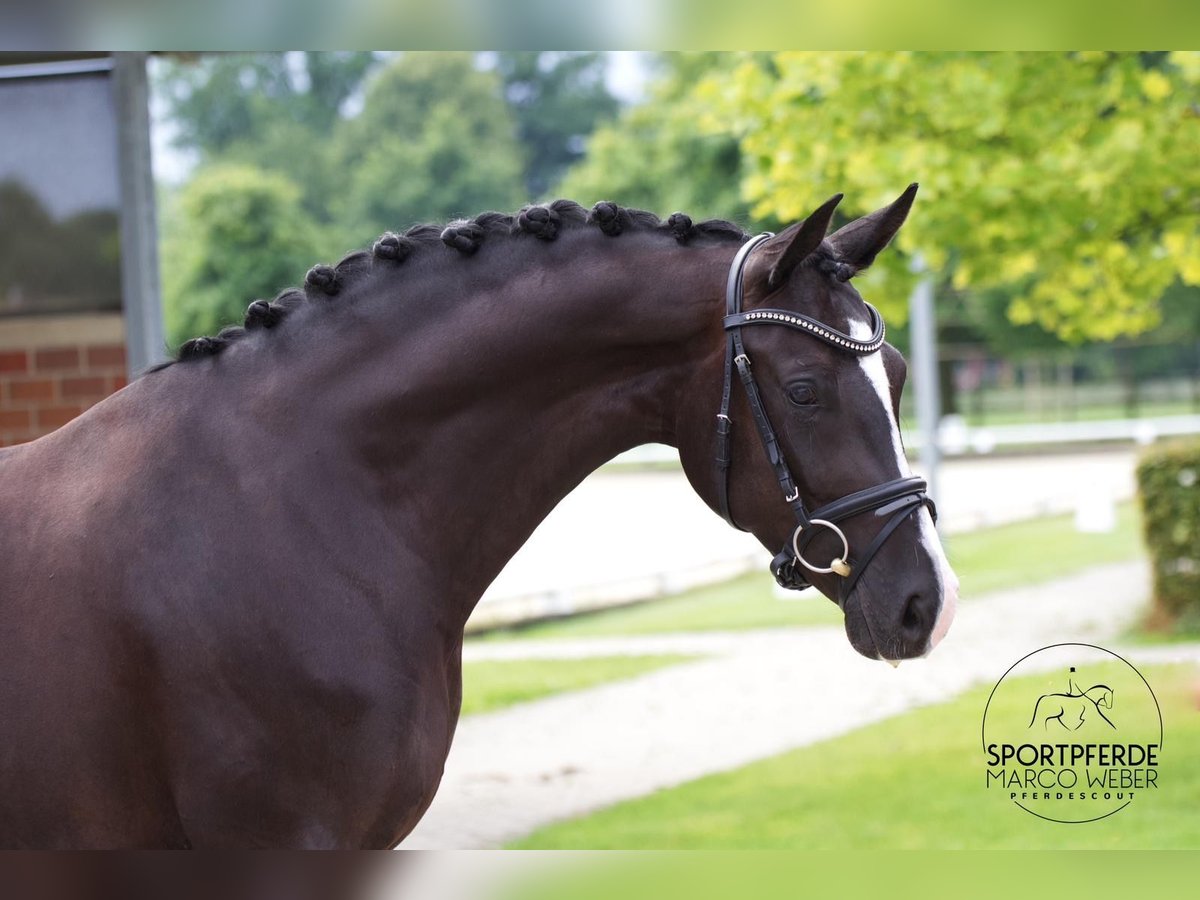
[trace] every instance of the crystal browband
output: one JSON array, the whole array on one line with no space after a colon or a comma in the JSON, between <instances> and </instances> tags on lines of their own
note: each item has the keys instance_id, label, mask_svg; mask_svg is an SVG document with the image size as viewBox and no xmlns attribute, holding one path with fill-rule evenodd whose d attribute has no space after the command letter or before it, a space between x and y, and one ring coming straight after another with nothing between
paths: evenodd
<instances>
[{"instance_id":1,"label":"crystal browband","mask_svg":"<svg viewBox=\"0 0 1200 900\"><path fill-rule=\"evenodd\" d=\"M760 309L728 315L724 318L724 328L728 330L748 325L761 324L786 325L808 333L833 346L861 355L873 353L883 345L885 338L885 328L883 318L871 304L864 303L872 320L873 332L870 339L861 341L804 315L780 309Z\"/></svg>"}]
</instances>

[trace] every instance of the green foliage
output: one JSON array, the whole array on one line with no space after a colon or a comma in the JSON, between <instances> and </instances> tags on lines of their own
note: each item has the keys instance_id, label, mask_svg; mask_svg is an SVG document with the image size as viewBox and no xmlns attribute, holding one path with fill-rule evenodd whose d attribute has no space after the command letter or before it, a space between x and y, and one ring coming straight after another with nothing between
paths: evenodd
<instances>
[{"instance_id":1,"label":"green foliage","mask_svg":"<svg viewBox=\"0 0 1200 900\"><path fill-rule=\"evenodd\" d=\"M172 120L178 131L174 142L179 146L199 151L204 158L213 159L239 143L253 144L284 122L299 124L315 135L335 125L342 104L357 90L362 80L376 61L373 53L357 51L288 53L276 52L214 54L168 58L156 83L169 105Z\"/></svg>"},{"instance_id":2,"label":"green foliage","mask_svg":"<svg viewBox=\"0 0 1200 900\"><path fill-rule=\"evenodd\" d=\"M1144 523L1144 536L1151 555L1154 577L1154 599L1158 610L1181 629L1190 631L1200 629L1200 441L1192 440L1162 445L1144 453L1137 466L1137 478Z\"/></svg>"},{"instance_id":3,"label":"green foliage","mask_svg":"<svg viewBox=\"0 0 1200 900\"><path fill-rule=\"evenodd\" d=\"M163 275L167 325L172 344L239 320L248 301L295 283L318 259L336 260L349 248L367 245L384 230L401 230L416 222L445 220L490 208L513 209L523 202L521 149L516 140L517 122L504 100L502 80L496 72L479 70L470 54L404 53L381 67L373 54L282 54L224 55L172 62L159 82L179 131L178 143L196 150L203 163L178 198L164 197ZM343 115L348 100L361 96L361 111L349 119Z\"/></svg>"},{"instance_id":4,"label":"green foliage","mask_svg":"<svg viewBox=\"0 0 1200 900\"><path fill-rule=\"evenodd\" d=\"M617 113L618 101L609 93L605 80L607 61L603 52L500 51L496 55L496 70L503 80L505 97L516 119L518 136L524 157L524 183L528 199L545 199L550 188L558 182L566 168L583 156L584 140L602 120L610 119Z\"/></svg>"},{"instance_id":5,"label":"green foliage","mask_svg":"<svg viewBox=\"0 0 1200 900\"><path fill-rule=\"evenodd\" d=\"M922 183L917 210L896 241L903 254L885 254L864 282L888 313L902 315L912 278L907 257L920 250L931 270L949 275L956 290L1004 290L1010 319L1018 325L1034 323L1068 341L1103 340L1147 330L1159 322L1158 299L1176 279L1200 285L1200 166L1195 165L1200 129L1196 108L1200 54L883 52L784 52L743 62L731 76L708 77L695 95L707 105L709 129L727 128L738 137L750 170L743 187L756 215L788 221L802 217L835 190L846 191L845 214L861 215L893 199L908 181Z\"/></svg>"},{"instance_id":6,"label":"green foliage","mask_svg":"<svg viewBox=\"0 0 1200 900\"><path fill-rule=\"evenodd\" d=\"M173 347L192 336L213 333L225 325L240 323L246 306L257 297L270 298L286 286L297 284L316 257L317 235L300 208L300 190L283 176L247 166L226 165L203 168L179 195L178 206L168 218L169 230L164 240L164 311L169 340Z\"/></svg>"},{"instance_id":7,"label":"green foliage","mask_svg":"<svg viewBox=\"0 0 1200 900\"><path fill-rule=\"evenodd\" d=\"M502 97L502 85L496 73L478 70L470 53L406 53L369 80L362 114L345 122L338 138L337 162L345 181L344 193L334 199L337 218L353 243L365 243L387 229L397 230L422 221L444 221L490 209L511 209L521 204L523 192L521 185L522 160L516 140L516 124Z\"/></svg>"},{"instance_id":8,"label":"green foliage","mask_svg":"<svg viewBox=\"0 0 1200 900\"><path fill-rule=\"evenodd\" d=\"M341 110L347 100L359 92L365 75L380 62L374 54L365 52L219 54L168 60L157 82L177 131L174 143L197 153L203 163L237 163L281 173L301 188L304 210L316 222L328 225L333 217L329 200L340 185L329 138L342 124ZM335 247L329 253L335 255L347 248Z\"/></svg>"},{"instance_id":9,"label":"green foliage","mask_svg":"<svg viewBox=\"0 0 1200 900\"><path fill-rule=\"evenodd\" d=\"M737 139L720 123L700 128L712 106L694 95L695 80L703 73L721 72L728 64L728 57L718 54L665 54L663 74L656 84L650 100L624 111L615 122L599 127L590 138L585 159L568 172L557 193L588 205L606 199L664 214L684 210L697 221L709 217L730 218L749 223L749 210L739 195L744 163ZM757 224L775 219L767 212Z\"/></svg>"}]
</instances>

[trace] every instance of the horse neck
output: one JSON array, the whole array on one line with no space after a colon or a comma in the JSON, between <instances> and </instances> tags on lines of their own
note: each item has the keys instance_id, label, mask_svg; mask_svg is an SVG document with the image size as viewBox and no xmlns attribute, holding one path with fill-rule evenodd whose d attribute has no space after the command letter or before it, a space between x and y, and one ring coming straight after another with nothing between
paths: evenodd
<instances>
[{"instance_id":1,"label":"horse neck","mask_svg":"<svg viewBox=\"0 0 1200 900\"><path fill-rule=\"evenodd\" d=\"M486 587L551 509L590 472L625 449L655 441L674 445L676 416L704 362L722 351L720 302L725 272L736 248L731 243L689 249L655 235L615 238L563 234L554 244L497 242L471 258L450 257L408 280L402 270L378 282L380 295L363 299L361 341L330 342L318 363L304 370L317 376L307 384L292 382L293 395L312 397L309 433L338 436L338 455L378 487L382 515L398 533L412 533L418 515L423 563L431 568L463 622Z\"/></svg>"}]
</instances>

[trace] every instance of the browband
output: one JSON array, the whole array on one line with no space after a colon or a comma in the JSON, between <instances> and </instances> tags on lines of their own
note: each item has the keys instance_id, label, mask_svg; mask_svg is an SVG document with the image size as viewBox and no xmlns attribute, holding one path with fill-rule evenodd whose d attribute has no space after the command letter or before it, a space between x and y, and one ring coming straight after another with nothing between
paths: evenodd
<instances>
[{"instance_id":1,"label":"browband","mask_svg":"<svg viewBox=\"0 0 1200 900\"><path fill-rule=\"evenodd\" d=\"M726 315L723 321L726 330L759 324L782 325L803 331L839 349L859 355L867 355L879 349L885 341L885 329L884 320L875 307L864 301L871 320L873 334L867 341L861 341L806 315L780 309L766 308Z\"/></svg>"}]
</instances>

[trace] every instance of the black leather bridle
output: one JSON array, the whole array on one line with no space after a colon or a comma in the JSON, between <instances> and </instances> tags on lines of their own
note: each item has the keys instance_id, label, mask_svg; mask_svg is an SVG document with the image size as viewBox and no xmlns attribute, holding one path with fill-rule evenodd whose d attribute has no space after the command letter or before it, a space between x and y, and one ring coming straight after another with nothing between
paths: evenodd
<instances>
[{"instance_id":1,"label":"black leather bridle","mask_svg":"<svg viewBox=\"0 0 1200 900\"><path fill-rule=\"evenodd\" d=\"M771 572L782 587L799 590L811 585L804 571L840 576L839 603L843 605L870 561L901 522L926 505L936 521L936 508L926 493L927 483L917 476L903 477L859 491L809 512L802 499L764 405L742 339L742 328L753 325L780 325L802 331L838 349L860 356L878 352L884 343L885 325L875 307L865 304L874 329L870 339L861 341L803 314L770 308L742 312L744 267L752 251L774 234L763 233L747 241L739 250L732 263L727 282L725 328L727 340L723 391L717 421L717 449L716 456L719 508L727 523L740 530L730 511L729 485L732 421L729 415L734 369L742 382L764 450L798 524L789 543L773 558ZM847 538L837 523L871 511L876 517L888 519L864 552L852 557ZM814 566L802 556L819 528L826 528L842 541L843 552L826 567Z\"/></svg>"}]
</instances>

